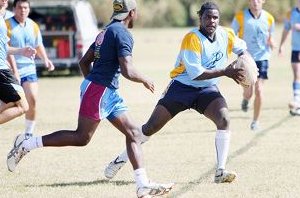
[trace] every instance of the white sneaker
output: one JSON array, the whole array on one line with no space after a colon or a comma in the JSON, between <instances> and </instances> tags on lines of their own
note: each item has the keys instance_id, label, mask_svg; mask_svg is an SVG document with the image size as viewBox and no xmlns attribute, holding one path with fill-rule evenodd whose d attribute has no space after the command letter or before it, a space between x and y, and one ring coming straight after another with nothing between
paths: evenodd
<instances>
[{"instance_id":1,"label":"white sneaker","mask_svg":"<svg viewBox=\"0 0 300 198\"><path fill-rule=\"evenodd\" d=\"M223 169L217 169L215 174L215 178L214 179L215 183L231 183L237 176L238 175L234 172L230 172Z\"/></svg>"},{"instance_id":2,"label":"white sneaker","mask_svg":"<svg viewBox=\"0 0 300 198\"><path fill-rule=\"evenodd\" d=\"M13 147L9 153L8 152L7 159L7 166L9 171L13 172L21 159L30 151L25 150L23 146L23 143L26 138L25 134L19 134L15 139Z\"/></svg>"},{"instance_id":3,"label":"white sneaker","mask_svg":"<svg viewBox=\"0 0 300 198\"><path fill-rule=\"evenodd\" d=\"M32 135L34 134L29 133L25 133L25 138L28 139L34 136Z\"/></svg>"},{"instance_id":4,"label":"white sneaker","mask_svg":"<svg viewBox=\"0 0 300 198\"><path fill-rule=\"evenodd\" d=\"M111 179L116 175L121 168L125 165L127 161L125 161L119 160L119 155L115 160L111 161L107 166L104 171L104 174L106 178Z\"/></svg>"},{"instance_id":5,"label":"white sneaker","mask_svg":"<svg viewBox=\"0 0 300 198\"><path fill-rule=\"evenodd\" d=\"M140 198L151 198L156 196L160 196L166 194L172 189L175 184L174 183L164 184L159 184L150 182L147 186L144 186L137 188L137 197Z\"/></svg>"},{"instance_id":6,"label":"white sneaker","mask_svg":"<svg viewBox=\"0 0 300 198\"><path fill-rule=\"evenodd\" d=\"M290 114L293 116L300 116L300 104L296 102L290 102L289 105L290 110Z\"/></svg>"},{"instance_id":7,"label":"white sneaker","mask_svg":"<svg viewBox=\"0 0 300 198\"><path fill-rule=\"evenodd\" d=\"M250 129L253 131L258 131L259 129L259 122L257 121L252 121L251 126L250 124Z\"/></svg>"}]
</instances>

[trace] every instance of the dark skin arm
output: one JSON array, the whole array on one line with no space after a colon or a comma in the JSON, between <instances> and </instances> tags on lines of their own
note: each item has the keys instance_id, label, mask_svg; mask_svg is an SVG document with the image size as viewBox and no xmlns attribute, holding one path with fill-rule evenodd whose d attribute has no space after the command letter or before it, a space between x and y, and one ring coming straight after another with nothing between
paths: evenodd
<instances>
[{"instance_id":1,"label":"dark skin arm","mask_svg":"<svg viewBox=\"0 0 300 198\"><path fill-rule=\"evenodd\" d=\"M207 70L205 71L200 75L196 78L193 80L204 80L218 77L222 76L226 76L233 79L234 80L238 83L239 80L240 82L243 78L243 74L242 76L243 69L239 69L235 68L235 63L236 65L237 60L236 60L233 62L225 68L224 69L216 70Z\"/></svg>"},{"instance_id":2,"label":"dark skin arm","mask_svg":"<svg viewBox=\"0 0 300 198\"><path fill-rule=\"evenodd\" d=\"M235 68L235 66L237 62L237 60L235 60L225 68L220 70L207 70L201 74L201 75L194 79L195 80L204 80L218 77L222 76L226 76L233 79L235 82L239 84L238 82L243 80L244 77L242 73L243 73L243 69L239 68ZM252 56L246 51L241 52L243 53L238 54L238 56L246 55L248 56Z\"/></svg>"},{"instance_id":3,"label":"dark skin arm","mask_svg":"<svg viewBox=\"0 0 300 198\"><path fill-rule=\"evenodd\" d=\"M94 52L90 47L87 52L84 55L79 62L79 66L81 70L83 76L86 77L90 72L91 68L91 64L94 60Z\"/></svg>"},{"instance_id":4,"label":"dark skin arm","mask_svg":"<svg viewBox=\"0 0 300 198\"><path fill-rule=\"evenodd\" d=\"M132 60L132 56L128 56L124 57L120 57L118 58L121 70L121 74L127 79L131 81L139 83L143 83L144 86L152 92L154 92L154 86L153 82L140 73L133 67Z\"/></svg>"}]
</instances>

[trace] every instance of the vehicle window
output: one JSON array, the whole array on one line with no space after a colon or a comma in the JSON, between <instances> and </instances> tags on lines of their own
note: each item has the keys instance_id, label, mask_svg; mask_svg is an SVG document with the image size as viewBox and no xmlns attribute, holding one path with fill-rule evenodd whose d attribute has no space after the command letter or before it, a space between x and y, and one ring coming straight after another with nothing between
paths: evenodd
<instances>
[{"instance_id":1,"label":"vehicle window","mask_svg":"<svg viewBox=\"0 0 300 198\"><path fill-rule=\"evenodd\" d=\"M58 6L54 7L37 7L31 8L31 12L29 16L32 19L39 24L41 30L44 31L76 31L76 27L74 19L74 16L72 11L71 8L62 6Z\"/></svg>"},{"instance_id":2,"label":"vehicle window","mask_svg":"<svg viewBox=\"0 0 300 198\"><path fill-rule=\"evenodd\" d=\"M40 29L42 33L43 41L45 48L49 58L59 58L61 59L75 57L75 35L76 27L74 19L73 10L69 7L64 6L60 6L52 7L46 6L44 7L32 7L29 17L39 24Z\"/></svg>"}]
</instances>

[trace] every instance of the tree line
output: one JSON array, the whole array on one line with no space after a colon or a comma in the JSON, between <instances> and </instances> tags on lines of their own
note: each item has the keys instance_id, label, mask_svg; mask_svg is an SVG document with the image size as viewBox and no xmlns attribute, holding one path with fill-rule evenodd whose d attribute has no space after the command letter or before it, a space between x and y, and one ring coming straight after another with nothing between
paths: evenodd
<instances>
[{"instance_id":1,"label":"tree line","mask_svg":"<svg viewBox=\"0 0 300 198\"><path fill-rule=\"evenodd\" d=\"M194 26L198 24L198 17L196 12L200 9L201 4L207 0L137 0L138 4L139 20L138 18L137 25L141 27L179 27ZM221 25L229 25L234 15L238 10L246 8L248 4L248 0L219 0L214 2L218 4L221 11ZM286 15L287 11L291 9L292 6L296 5L297 0L266 0L266 2L264 5L264 9L270 12L275 18L276 22L282 22ZM109 22L112 11L112 0L89 0L91 3L95 11L98 20L105 24Z\"/></svg>"}]
</instances>

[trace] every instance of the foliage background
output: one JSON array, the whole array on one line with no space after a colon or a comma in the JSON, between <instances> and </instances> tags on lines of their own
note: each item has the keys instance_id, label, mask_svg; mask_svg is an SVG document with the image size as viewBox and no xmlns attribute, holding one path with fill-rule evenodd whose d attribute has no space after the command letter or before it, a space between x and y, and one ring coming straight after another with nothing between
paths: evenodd
<instances>
[{"instance_id":1,"label":"foliage background","mask_svg":"<svg viewBox=\"0 0 300 198\"><path fill-rule=\"evenodd\" d=\"M206 0L137 0L139 8L139 15L138 26L149 27L177 27L192 26L197 24L198 22L196 11L199 10L200 6ZM218 0L217 2L220 8L221 12L221 24L225 25L230 23L236 11L245 8L249 2L246 0ZM266 0L264 7L267 10L274 16L277 22L282 22L286 14L285 13L294 5L296 5L297 0ZM112 0L89 0L92 4L96 14L98 20L105 24L108 22L112 12Z\"/></svg>"}]
</instances>

